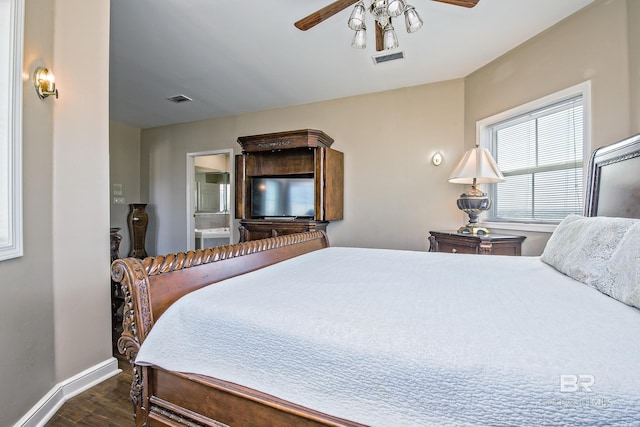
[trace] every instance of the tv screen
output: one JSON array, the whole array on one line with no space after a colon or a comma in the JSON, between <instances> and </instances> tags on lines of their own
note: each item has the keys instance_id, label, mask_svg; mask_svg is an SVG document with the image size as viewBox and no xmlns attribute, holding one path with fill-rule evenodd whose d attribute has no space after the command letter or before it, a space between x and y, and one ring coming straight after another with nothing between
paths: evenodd
<instances>
[{"instance_id":1,"label":"tv screen","mask_svg":"<svg viewBox=\"0 0 640 427\"><path fill-rule=\"evenodd\" d=\"M253 177L251 183L251 217L256 218L279 217L303 217L305 218L314 217L314 178L284 178L262 177Z\"/></svg>"}]
</instances>

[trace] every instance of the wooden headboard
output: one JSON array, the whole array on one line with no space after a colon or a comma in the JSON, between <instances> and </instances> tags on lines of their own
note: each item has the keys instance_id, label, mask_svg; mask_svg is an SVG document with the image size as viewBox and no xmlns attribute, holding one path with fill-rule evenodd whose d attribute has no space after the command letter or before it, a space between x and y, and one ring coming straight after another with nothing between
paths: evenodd
<instances>
[{"instance_id":1,"label":"wooden headboard","mask_svg":"<svg viewBox=\"0 0 640 427\"><path fill-rule=\"evenodd\" d=\"M585 216L603 216L633 218L640 218L640 134L618 142L595 150L591 156L589 170L589 177L585 202Z\"/></svg>"}]
</instances>

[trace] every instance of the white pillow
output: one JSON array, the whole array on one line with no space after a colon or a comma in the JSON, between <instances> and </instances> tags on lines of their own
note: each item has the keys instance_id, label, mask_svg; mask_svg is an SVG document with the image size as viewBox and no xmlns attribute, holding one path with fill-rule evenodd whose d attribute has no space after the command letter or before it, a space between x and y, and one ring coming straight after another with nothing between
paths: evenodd
<instances>
[{"instance_id":1,"label":"white pillow","mask_svg":"<svg viewBox=\"0 0 640 427\"><path fill-rule=\"evenodd\" d=\"M640 308L640 290L638 266L640 246L640 219L602 217L584 217L576 215L570 215L559 224L549 240L542 255L541 260L567 275L625 303Z\"/></svg>"},{"instance_id":2,"label":"white pillow","mask_svg":"<svg viewBox=\"0 0 640 427\"><path fill-rule=\"evenodd\" d=\"M596 285L598 290L626 304L640 308L640 220L629 229L618 245L607 266L606 273L603 277Z\"/></svg>"}]
</instances>

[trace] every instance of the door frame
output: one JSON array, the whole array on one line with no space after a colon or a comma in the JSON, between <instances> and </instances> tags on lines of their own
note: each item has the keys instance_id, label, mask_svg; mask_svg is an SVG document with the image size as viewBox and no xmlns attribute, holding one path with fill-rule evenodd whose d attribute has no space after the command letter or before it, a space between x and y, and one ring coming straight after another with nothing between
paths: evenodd
<instances>
[{"instance_id":1,"label":"door frame","mask_svg":"<svg viewBox=\"0 0 640 427\"><path fill-rule=\"evenodd\" d=\"M220 149L216 150L186 153L186 224L187 250L195 250L195 186L195 157L226 154L229 155L230 191L231 195L235 194L235 175L234 170L235 166L233 149ZM234 228L230 225L235 215L235 205L232 199L229 204L230 226L230 244L234 239Z\"/></svg>"}]
</instances>

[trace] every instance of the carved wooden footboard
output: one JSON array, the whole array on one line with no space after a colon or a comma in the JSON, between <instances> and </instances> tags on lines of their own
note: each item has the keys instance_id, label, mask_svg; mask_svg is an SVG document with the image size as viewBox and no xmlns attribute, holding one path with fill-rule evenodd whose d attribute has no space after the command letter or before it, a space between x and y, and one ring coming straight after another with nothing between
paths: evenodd
<instances>
[{"instance_id":1,"label":"carved wooden footboard","mask_svg":"<svg viewBox=\"0 0 640 427\"><path fill-rule=\"evenodd\" d=\"M208 377L171 372L155 367L142 367L134 364L138 351L156 321L172 303L185 294L228 278L242 274L309 252L328 247L329 243L325 232L316 231L247 242L227 246L147 258L140 260L135 258L119 259L112 263L111 272L113 280L121 285L125 300L123 318L123 331L118 343L118 350L127 357L133 367L133 379L130 393L134 408L136 425L243 426L356 426L360 425L287 402L261 392Z\"/></svg>"}]
</instances>

